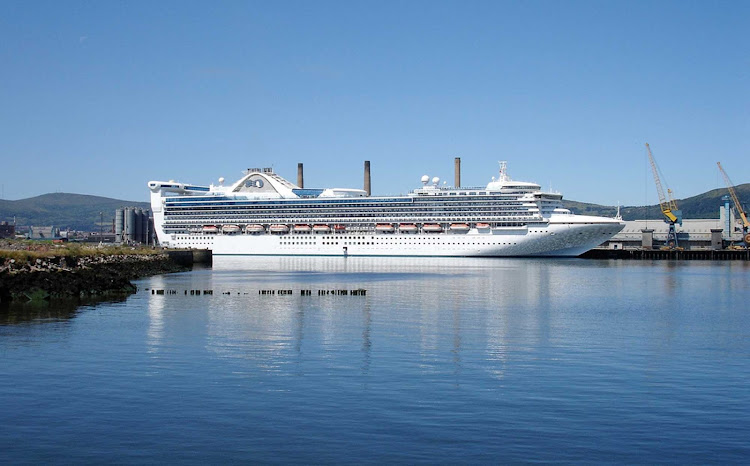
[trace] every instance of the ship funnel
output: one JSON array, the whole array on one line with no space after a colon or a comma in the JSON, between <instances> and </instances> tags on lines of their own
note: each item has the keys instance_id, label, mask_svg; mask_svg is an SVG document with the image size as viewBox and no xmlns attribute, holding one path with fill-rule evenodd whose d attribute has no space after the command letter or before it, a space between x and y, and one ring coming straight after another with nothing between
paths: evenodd
<instances>
[{"instance_id":1,"label":"ship funnel","mask_svg":"<svg viewBox=\"0 0 750 466\"><path fill-rule=\"evenodd\" d=\"M370 165L370 161L365 161L364 164L364 190L365 190L368 197L371 196L371 178Z\"/></svg>"},{"instance_id":2,"label":"ship funnel","mask_svg":"<svg viewBox=\"0 0 750 466\"><path fill-rule=\"evenodd\" d=\"M455 164L455 182L454 184L457 189L461 186L461 161L460 157L456 157L454 162Z\"/></svg>"},{"instance_id":3,"label":"ship funnel","mask_svg":"<svg viewBox=\"0 0 750 466\"><path fill-rule=\"evenodd\" d=\"M303 163L298 163L297 172L297 184L300 188L304 188L303 166Z\"/></svg>"}]
</instances>

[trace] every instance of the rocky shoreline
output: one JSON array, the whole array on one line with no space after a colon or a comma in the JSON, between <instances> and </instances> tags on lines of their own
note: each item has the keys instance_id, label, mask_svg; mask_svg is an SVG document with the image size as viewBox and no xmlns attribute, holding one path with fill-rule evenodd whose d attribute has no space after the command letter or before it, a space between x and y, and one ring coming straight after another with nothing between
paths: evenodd
<instances>
[{"instance_id":1,"label":"rocky shoreline","mask_svg":"<svg viewBox=\"0 0 750 466\"><path fill-rule=\"evenodd\" d=\"M24 260L5 258L0 266L0 303L20 300L32 301L62 298L86 298L133 294L137 289L130 281L152 275L190 270L187 266L179 264L165 253L155 254L111 254L84 256L55 256Z\"/></svg>"}]
</instances>

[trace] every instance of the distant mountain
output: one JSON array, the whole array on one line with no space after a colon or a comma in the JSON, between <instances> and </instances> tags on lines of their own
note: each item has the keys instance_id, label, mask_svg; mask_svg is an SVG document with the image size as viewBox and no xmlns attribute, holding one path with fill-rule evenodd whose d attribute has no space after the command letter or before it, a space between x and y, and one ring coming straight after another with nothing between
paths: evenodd
<instances>
[{"instance_id":1,"label":"distant mountain","mask_svg":"<svg viewBox=\"0 0 750 466\"><path fill-rule=\"evenodd\" d=\"M108 232L111 227L116 209L126 207L150 208L149 203L120 200L96 196L65 193L51 193L35 197L16 201L0 200L0 220L12 221L16 216L16 224L20 226L33 225L39 226L50 225L64 229L87 231L98 231L100 227L100 212L103 212L103 229ZM683 212L683 217L687 219L706 218L718 218L722 197L728 194L728 190L725 188L713 190L696 196L677 200L678 206ZM616 214L616 207L564 200L564 205L575 213L579 214L612 217ZM625 220L645 219L661 219L662 215L658 204L649 206L626 206L621 208L621 214ZM734 187L739 197L744 202L750 203L750 183Z\"/></svg>"},{"instance_id":2,"label":"distant mountain","mask_svg":"<svg viewBox=\"0 0 750 466\"><path fill-rule=\"evenodd\" d=\"M726 188L714 190L688 198L676 200L678 208L682 210L684 219L712 219L719 218L719 207L723 204L722 197L729 194ZM648 206L627 206L621 207L621 214L624 220L647 219L662 219L661 207L657 204ZM564 200L564 205L576 214L593 215L612 217L616 212L616 207L604 206L573 201ZM735 186L735 190L747 213L747 206L750 202L750 183ZM734 206L730 199L730 205Z\"/></svg>"},{"instance_id":3,"label":"distant mountain","mask_svg":"<svg viewBox=\"0 0 750 466\"><path fill-rule=\"evenodd\" d=\"M150 203L120 200L97 196L66 193L50 193L30 198L18 200L0 200L0 221L12 222L15 215L17 226L33 225L38 226L46 226L50 225L64 229L84 231L98 231L100 227L100 212L103 213L103 228L105 232L111 229L116 209L124 207L137 207L150 210Z\"/></svg>"}]
</instances>

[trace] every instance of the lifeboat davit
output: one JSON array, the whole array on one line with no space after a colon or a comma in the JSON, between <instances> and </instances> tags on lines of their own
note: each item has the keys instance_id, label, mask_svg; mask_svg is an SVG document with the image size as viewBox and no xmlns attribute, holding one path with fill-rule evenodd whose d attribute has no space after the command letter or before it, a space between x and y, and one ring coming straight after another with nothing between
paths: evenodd
<instances>
[{"instance_id":1,"label":"lifeboat davit","mask_svg":"<svg viewBox=\"0 0 750 466\"><path fill-rule=\"evenodd\" d=\"M211 234L215 234L218 233L219 229L215 226L211 225L207 225L202 228L203 233Z\"/></svg>"},{"instance_id":2,"label":"lifeboat davit","mask_svg":"<svg viewBox=\"0 0 750 466\"><path fill-rule=\"evenodd\" d=\"M310 225L302 224L298 224L293 227L293 231L299 233L303 233L312 231Z\"/></svg>"},{"instance_id":3,"label":"lifeboat davit","mask_svg":"<svg viewBox=\"0 0 750 466\"><path fill-rule=\"evenodd\" d=\"M289 227L286 225L280 224L276 224L274 225L270 225L268 230L272 233L278 233L276 234L286 233L289 231Z\"/></svg>"},{"instance_id":4,"label":"lifeboat davit","mask_svg":"<svg viewBox=\"0 0 750 466\"><path fill-rule=\"evenodd\" d=\"M236 225L230 225L232 224L228 225L223 225L221 229L223 234L232 234L240 232L240 227Z\"/></svg>"},{"instance_id":5,"label":"lifeboat davit","mask_svg":"<svg viewBox=\"0 0 750 466\"><path fill-rule=\"evenodd\" d=\"M418 229L416 225L414 224L403 223L399 225L399 231L404 232L416 232Z\"/></svg>"},{"instance_id":6,"label":"lifeboat davit","mask_svg":"<svg viewBox=\"0 0 750 466\"><path fill-rule=\"evenodd\" d=\"M313 229L314 232L319 233L325 233L330 232L331 228L327 225L318 224L320 225L314 225L312 229Z\"/></svg>"},{"instance_id":7,"label":"lifeboat davit","mask_svg":"<svg viewBox=\"0 0 750 466\"><path fill-rule=\"evenodd\" d=\"M247 225L245 229L246 233L261 233L265 231L265 229L263 225L255 224L250 224L252 225Z\"/></svg>"},{"instance_id":8,"label":"lifeboat davit","mask_svg":"<svg viewBox=\"0 0 750 466\"><path fill-rule=\"evenodd\" d=\"M391 224L377 224L375 228L377 232L393 232L395 229L393 225Z\"/></svg>"},{"instance_id":9,"label":"lifeboat davit","mask_svg":"<svg viewBox=\"0 0 750 466\"><path fill-rule=\"evenodd\" d=\"M424 232L434 233L438 233L443 231L443 229L440 225L436 224L424 224L422 228Z\"/></svg>"},{"instance_id":10,"label":"lifeboat davit","mask_svg":"<svg viewBox=\"0 0 750 466\"><path fill-rule=\"evenodd\" d=\"M467 224L463 223L455 223L450 225L450 230L456 232L467 232L471 229L470 228Z\"/></svg>"}]
</instances>

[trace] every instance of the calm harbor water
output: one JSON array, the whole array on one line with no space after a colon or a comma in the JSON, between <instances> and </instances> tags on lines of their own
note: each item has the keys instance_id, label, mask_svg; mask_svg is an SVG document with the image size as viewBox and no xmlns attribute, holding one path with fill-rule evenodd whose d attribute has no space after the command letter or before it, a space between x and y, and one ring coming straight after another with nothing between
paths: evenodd
<instances>
[{"instance_id":1,"label":"calm harbor water","mask_svg":"<svg viewBox=\"0 0 750 466\"><path fill-rule=\"evenodd\" d=\"M501 259L217 258L213 268L138 280L139 291L125 300L76 308L64 305L47 309L15 308L0 310L0 462L7 463L151 463L155 462L368 463L496 463L500 462L747 463L750 459L750 270L748 263ZM367 289L366 296L317 296L317 290ZM259 290L293 289L293 295L259 295ZM190 289L213 290L213 295L184 295ZM152 295L150 289L177 290L177 295ZM302 289L312 290L312 296L299 296Z\"/></svg>"}]
</instances>

